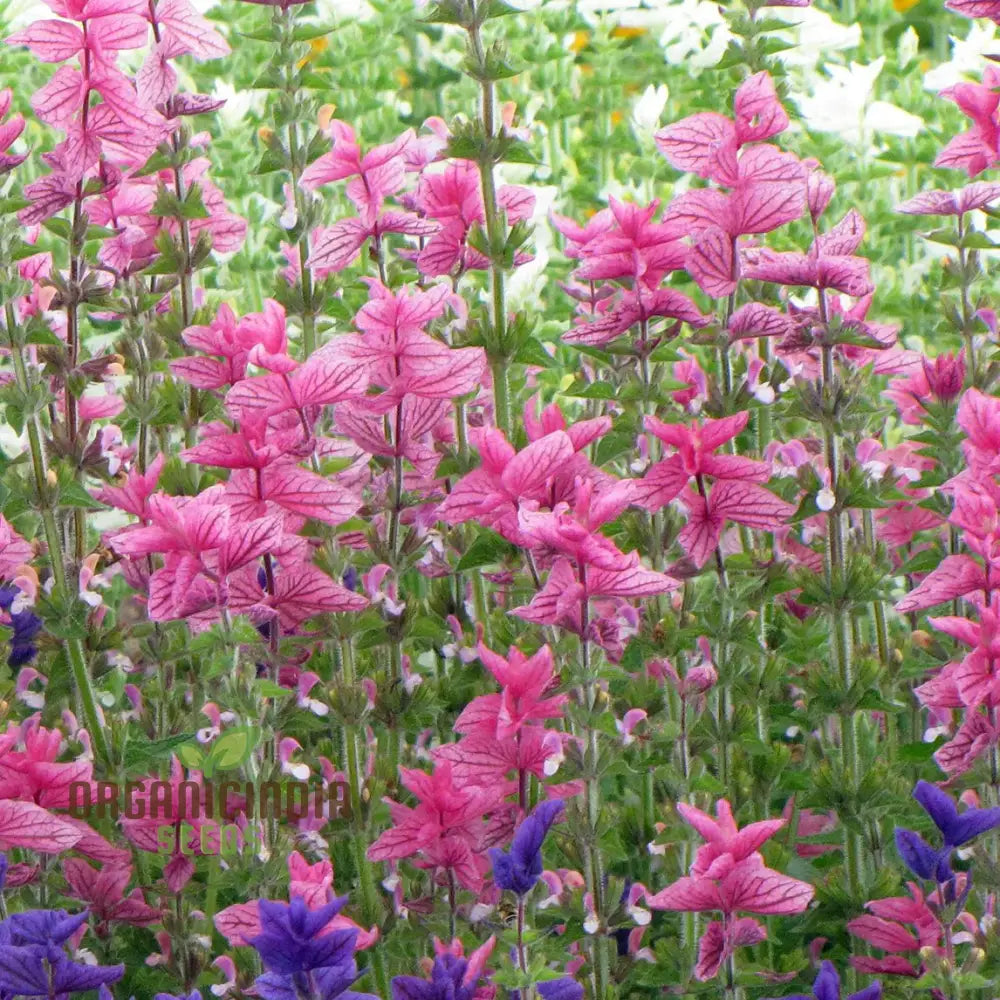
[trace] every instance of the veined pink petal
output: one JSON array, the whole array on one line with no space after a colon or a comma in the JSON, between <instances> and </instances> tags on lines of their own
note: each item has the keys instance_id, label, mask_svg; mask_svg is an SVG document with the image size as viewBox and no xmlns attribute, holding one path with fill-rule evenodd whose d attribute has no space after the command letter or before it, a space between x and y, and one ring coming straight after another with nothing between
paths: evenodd
<instances>
[{"instance_id":1,"label":"veined pink petal","mask_svg":"<svg viewBox=\"0 0 1000 1000\"><path fill-rule=\"evenodd\" d=\"M728 945L723 924L719 921L712 921L706 926L699 943L697 961L694 972L695 978L702 983L715 977L722 965L733 951Z\"/></svg>"},{"instance_id":2,"label":"veined pink petal","mask_svg":"<svg viewBox=\"0 0 1000 1000\"><path fill-rule=\"evenodd\" d=\"M256 519L242 525L239 531L230 534L218 553L220 574L227 574L268 552L277 549L281 541L283 533L283 519L279 516L272 516Z\"/></svg>"},{"instance_id":3,"label":"veined pink petal","mask_svg":"<svg viewBox=\"0 0 1000 1000\"><path fill-rule=\"evenodd\" d=\"M981 625L966 618L955 616L947 616L939 617L929 616L928 621L935 630L943 632L969 646L976 646L980 640L981 630Z\"/></svg>"},{"instance_id":4,"label":"veined pink petal","mask_svg":"<svg viewBox=\"0 0 1000 1000\"><path fill-rule=\"evenodd\" d=\"M806 190L804 181L798 183L783 181L772 183L750 181L740 184L731 197L733 203L727 225L728 230L733 236L749 234L764 234L797 219L802 215L806 204Z\"/></svg>"},{"instance_id":5,"label":"veined pink petal","mask_svg":"<svg viewBox=\"0 0 1000 1000\"><path fill-rule=\"evenodd\" d=\"M695 912L718 911L723 909L722 900L718 887L712 879L685 876L653 895L647 895L646 902L651 909L684 912Z\"/></svg>"},{"instance_id":6,"label":"veined pink petal","mask_svg":"<svg viewBox=\"0 0 1000 1000\"><path fill-rule=\"evenodd\" d=\"M727 143L736 144L736 129L731 120L719 114L708 112L690 116L663 129L656 133L655 140L660 151L671 164L678 169L693 172L703 177L710 177L713 165L712 148Z\"/></svg>"},{"instance_id":7,"label":"veined pink petal","mask_svg":"<svg viewBox=\"0 0 1000 1000\"><path fill-rule=\"evenodd\" d=\"M866 225L864 219L855 209L851 209L842 220L826 233L818 237L817 246L820 254L831 256L851 256L857 249L863 240L866 230Z\"/></svg>"},{"instance_id":8,"label":"veined pink petal","mask_svg":"<svg viewBox=\"0 0 1000 1000\"><path fill-rule=\"evenodd\" d=\"M970 130L953 137L939 153L934 162L935 167L959 169L965 170L969 177L974 177L993 165L997 159L997 151L979 135L978 130Z\"/></svg>"},{"instance_id":9,"label":"veined pink petal","mask_svg":"<svg viewBox=\"0 0 1000 1000\"><path fill-rule=\"evenodd\" d=\"M929 573L917 587L895 605L896 610L903 613L925 609L969 594L975 591L982 590L987 586L986 574L981 565L967 555L953 555L945 557L939 565Z\"/></svg>"},{"instance_id":10,"label":"veined pink petal","mask_svg":"<svg viewBox=\"0 0 1000 1000\"><path fill-rule=\"evenodd\" d=\"M787 824L785 819L778 819L754 822L744 827L727 843L726 848L737 860L755 852L764 842L772 837Z\"/></svg>"},{"instance_id":11,"label":"veined pink petal","mask_svg":"<svg viewBox=\"0 0 1000 1000\"><path fill-rule=\"evenodd\" d=\"M102 51L119 51L144 47L147 41L148 27L145 19L135 14L118 14L93 18L88 23L88 44Z\"/></svg>"},{"instance_id":12,"label":"veined pink petal","mask_svg":"<svg viewBox=\"0 0 1000 1000\"><path fill-rule=\"evenodd\" d=\"M737 287L738 275L737 259L734 252L734 238L717 226L711 226L702 231L689 251L686 262L686 269L706 294L719 298L727 296Z\"/></svg>"},{"instance_id":13,"label":"veined pink petal","mask_svg":"<svg viewBox=\"0 0 1000 1000\"><path fill-rule=\"evenodd\" d=\"M35 112L41 120L56 127L64 127L81 107L87 84L81 71L68 66L63 66L54 75L50 81L34 94L31 103Z\"/></svg>"},{"instance_id":14,"label":"veined pink petal","mask_svg":"<svg viewBox=\"0 0 1000 1000\"><path fill-rule=\"evenodd\" d=\"M306 263L307 267L314 269L342 270L355 259L369 234L361 219L348 218L340 221L331 226L317 229L309 258Z\"/></svg>"},{"instance_id":15,"label":"veined pink petal","mask_svg":"<svg viewBox=\"0 0 1000 1000\"><path fill-rule=\"evenodd\" d=\"M676 455L655 464L642 479L635 482L634 491L635 502L649 510L654 511L658 510L677 497L691 478L680 456Z\"/></svg>"},{"instance_id":16,"label":"veined pink petal","mask_svg":"<svg viewBox=\"0 0 1000 1000\"><path fill-rule=\"evenodd\" d=\"M738 864L722 882L720 889L726 912L742 911L766 915L794 915L804 911L813 897L815 889L811 885L766 868L758 855L754 855Z\"/></svg>"},{"instance_id":17,"label":"veined pink petal","mask_svg":"<svg viewBox=\"0 0 1000 1000\"><path fill-rule=\"evenodd\" d=\"M334 525L340 524L349 519L357 511L361 500L334 482L294 464L285 462L267 467L261 474L261 490L262 498L277 504L287 510Z\"/></svg>"},{"instance_id":18,"label":"veined pink petal","mask_svg":"<svg viewBox=\"0 0 1000 1000\"><path fill-rule=\"evenodd\" d=\"M750 302L736 310L732 316L728 327L731 340L756 338L761 337L787 336L795 330L795 322L777 308L754 302Z\"/></svg>"},{"instance_id":19,"label":"veined pink petal","mask_svg":"<svg viewBox=\"0 0 1000 1000\"><path fill-rule=\"evenodd\" d=\"M703 811L686 803L678 802L675 807L677 811L688 825L695 829L706 842L724 845L727 841L731 831L721 829L719 822Z\"/></svg>"},{"instance_id":20,"label":"veined pink petal","mask_svg":"<svg viewBox=\"0 0 1000 1000\"><path fill-rule=\"evenodd\" d=\"M601 567L591 567L587 580L588 591L591 595L600 596L633 598L669 592L680 587L679 581L667 575L642 567L637 559L619 570Z\"/></svg>"},{"instance_id":21,"label":"veined pink petal","mask_svg":"<svg viewBox=\"0 0 1000 1000\"><path fill-rule=\"evenodd\" d=\"M183 51L193 55L199 59L208 59L217 58L229 54L230 48L222 34L186 0L158 0L155 11L157 21L166 27L170 35L183 46Z\"/></svg>"},{"instance_id":22,"label":"veined pink petal","mask_svg":"<svg viewBox=\"0 0 1000 1000\"><path fill-rule=\"evenodd\" d=\"M355 593L337 583L315 566L299 566L288 572L277 574L273 604L280 611L283 623L288 627L297 627L305 619L321 613L362 610L369 602L363 595Z\"/></svg>"},{"instance_id":23,"label":"veined pink petal","mask_svg":"<svg viewBox=\"0 0 1000 1000\"><path fill-rule=\"evenodd\" d=\"M778 98L772 78L766 71L761 71L747 78L737 90L734 99L735 125L738 140L740 144L765 140L783 131L789 125L789 119Z\"/></svg>"},{"instance_id":24,"label":"veined pink petal","mask_svg":"<svg viewBox=\"0 0 1000 1000\"><path fill-rule=\"evenodd\" d=\"M713 514L758 530L773 531L782 525L795 511L795 506L779 498L761 486L733 479L726 479L715 483L709 495L709 501Z\"/></svg>"},{"instance_id":25,"label":"veined pink petal","mask_svg":"<svg viewBox=\"0 0 1000 1000\"><path fill-rule=\"evenodd\" d=\"M934 759L941 769L951 777L963 774L971 768L975 762L997 739L997 734L984 715L978 709L966 712L965 719L952 740L941 747L934 753Z\"/></svg>"},{"instance_id":26,"label":"veined pink petal","mask_svg":"<svg viewBox=\"0 0 1000 1000\"><path fill-rule=\"evenodd\" d=\"M987 17L1000 24L1000 0L946 0L945 7L967 17L974 18Z\"/></svg>"},{"instance_id":27,"label":"veined pink petal","mask_svg":"<svg viewBox=\"0 0 1000 1000\"><path fill-rule=\"evenodd\" d=\"M82 29L67 21L51 20L41 20L34 23L27 28L8 37L5 41L11 45L25 45L43 62L62 62L72 58L83 48L84 41Z\"/></svg>"},{"instance_id":28,"label":"veined pink petal","mask_svg":"<svg viewBox=\"0 0 1000 1000\"><path fill-rule=\"evenodd\" d=\"M501 484L512 497L532 497L544 486L547 480L558 472L576 454L572 442L565 432L557 431L532 442L510 460L501 477Z\"/></svg>"},{"instance_id":29,"label":"veined pink petal","mask_svg":"<svg viewBox=\"0 0 1000 1000\"><path fill-rule=\"evenodd\" d=\"M39 806L29 802L6 799L0 801L0 850L6 851L16 847L27 848L40 853L54 854L71 849L81 838L81 831Z\"/></svg>"},{"instance_id":30,"label":"veined pink petal","mask_svg":"<svg viewBox=\"0 0 1000 1000\"><path fill-rule=\"evenodd\" d=\"M900 924L872 915L866 915L851 920L846 925L848 932L885 951L898 952L917 951L919 947L918 939Z\"/></svg>"},{"instance_id":31,"label":"veined pink petal","mask_svg":"<svg viewBox=\"0 0 1000 1000\"><path fill-rule=\"evenodd\" d=\"M217 913L214 919L215 927L226 939L231 947L243 947L248 946L250 939L259 935L261 931L259 916L258 901L254 900L250 902L234 904Z\"/></svg>"},{"instance_id":32,"label":"veined pink petal","mask_svg":"<svg viewBox=\"0 0 1000 1000\"><path fill-rule=\"evenodd\" d=\"M784 152L769 144L760 144L747 147L741 153L738 165L739 169L739 180L745 182L777 182L793 184L807 179L807 170L794 154Z\"/></svg>"}]
</instances>

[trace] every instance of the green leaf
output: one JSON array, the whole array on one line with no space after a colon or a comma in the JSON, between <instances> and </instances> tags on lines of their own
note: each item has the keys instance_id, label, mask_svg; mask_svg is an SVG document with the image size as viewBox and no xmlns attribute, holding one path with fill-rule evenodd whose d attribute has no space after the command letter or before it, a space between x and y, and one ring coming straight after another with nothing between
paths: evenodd
<instances>
[{"instance_id":1,"label":"green leaf","mask_svg":"<svg viewBox=\"0 0 1000 1000\"><path fill-rule=\"evenodd\" d=\"M180 750L195 741L195 733L183 733L152 741L138 741L130 740L125 746L123 760L126 771L138 770L147 771L157 762L169 759L175 753L181 756ZM186 763L181 757L186 766L195 766Z\"/></svg>"},{"instance_id":2,"label":"green leaf","mask_svg":"<svg viewBox=\"0 0 1000 1000\"><path fill-rule=\"evenodd\" d=\"M562 395L578 398L612 400L616 398L616 390L614 386L606 382L583 383L578 379L568 388L562 391Z\"/></svg>"},{"instance_id":3,"label":"green leaf","mask_svg":"<svg viewBox=\"0 0 1000 1000\"><path fill-rule=\"evenodd\" d=\"M945 736L938 736L933 742L913 742L900 745L898 749L898 757L901 762L917 764L929 762L938 748L946 742Z\"/></svg>"},{"instance_id":4,"label":"green leaf","mask_svg":"<svg viewBox=\"0 0 1000 1000\"><path fill-rule=\"evenodd\" d=\"M500 563L514 551L512 545L499 535L491 531L483 529L460 559L457 568L459 572L487 565L495 565Z\"/></svg>"},{"instance_id":5,"label":"green leaf","mask_svg":"<svg viewBox=\"0 0 1000 1000\"><path fill-rule=\"evenodd\" d=\"M260 697L267 698L279 698L288 697L292 692L287 688L266 679L259 679L254 682L253 689Z\"/></svg>"},{"instance_id":6,"label":"green leaf","mask_svg":"<svg viewBox=\"0 0 1000 1000\"><path fill-rule=\"evenodd\" d=\"M107 509L105 505L93 498L79 482L71 481L61 485L59 493L59 501L62 505L93 510Z\"/></svg>"}]
</instances>

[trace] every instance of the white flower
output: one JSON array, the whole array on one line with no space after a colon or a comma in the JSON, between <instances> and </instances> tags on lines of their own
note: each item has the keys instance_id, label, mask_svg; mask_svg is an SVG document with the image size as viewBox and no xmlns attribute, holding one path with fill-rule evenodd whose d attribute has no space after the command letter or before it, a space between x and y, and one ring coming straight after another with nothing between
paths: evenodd
<instances>
[{"instance_id":1,"label":"white flower","mask_svg":"<svg viewBox=\"0 0 1000 1000\"><path fill-rule=\"evenodd\" d=\"M644 3L639 0L578 0L574 8L588 24L596 25L610 15L609 20L626 27L639 27L651 29L658 29L668 23L674 15L674 6L668 3Z\"/></svg>"},{"instance_id":2,"label":"white flower","mask_svg":"<svg viewBox=\"0 0 1000 1000\"><path fill-rule=\"evenodd\" d=\"M868 144L872 132L880 132L914 138L924 127L923 119L887 102L872 100L875 82L884 67L885 59L884 55L867 66L852 62L849 66L826 66L828 78L817 83L811 95L797 95L795 100L808 127L812 130L840 135L844 140L859 146Z\"/></svg>"},{"instance_id":3,"label":"white flower","mask_svg":"<svg viewBox=\"0 0 1000 1000\"><path fill-rule=\"evenodd\" d=\"M770 8L767 16L781 18L789 23L789 39L794 42L794 47L781 52L778 58L787 65L812 70L832 52L854 49L859 46L861 39L861 29L859 24L842 25L827 14L813 7L805 8Z\"/></svg>"},{"instance_id":4,"label":"white flower","mask_svg":"<svg viewBox=\"0 0 1000 1000\"><path fill-rule=\"evenodd\" d=\"M320 21L325 23L330 20L342 21L347 20L366 21L372 18L375 12L371 5L365 0L317 0L317 12L320 16Z\"/></svg>"},{"instance_id":5,"label":"white flower","mask_svg":"<svg viewBox=\"0 0 1000 1000\"><path fill-rule=\"evenodd\" d=\"M919 49L919 36L911 24L903 33L900 37L897 50L899 66L903 67L907 66L917 57Z\"/></svg>"},{"instance_id":6,"label":"white flower","mask_svg":"<svg viewBox=\"0 0 1000 1000\"><path fill-rule=\"evenodd\" d=\"M668 87L664 83L657 86L650 84L638 99L633 107L632 114L632 124L633 130L641 141L647 138L658 128L669 94Z\"/></svg>"},{"instance_id":7,"label":"white flower","mask_svg":"<svg viewBox=\"0 0 1000 1000\"><path fill-rule=\"evenodd\" d=\"M821 511L826 512L832 510L836 503L836 498L834 493L828 488L824 488L817 492L816 499L817 508Z\"/></svg>"},{"instance_id":8,"label":"white flower","mask_svg":"<svg viewBox=\"0 0 1000 1000\"><path fill-rule=\"evenodd\" d=\"M217 99L223 99L227 102L216 112L227 128L235 128L245 125L246 119L252 111L257 117L263 114L266 104L266 92L246 89L238 90L230 83L219 78L215 83L212 96Z\"/></svg>"},{"instance_id":9,"label":"white flower","mask_svg":"<svg viewBox=\"0 0 1000 1000\"><path fill-rule=\"evenodd\" d=\"M996 23L982 21L973 21L966 39L950 36L952 47L952 57L949 61L933 68L924 75L923 85L928 91L936 92L964 81L969 77L980 79L986 56L994 54L1000 49L1000 43L996 38Z\"/></svg>"},{"instance_id":10,"label":"white flower","mask_svg":"<svg viewBox=\"0 0 1000 1000\"><path fill-rule=\"evenodd\" d=\"M669 16L659 44L664 48L667 62L673 65L683 65L687 71L696 71L716 65L722 57L732 36L718 5L704 0L684 0L679 4L672 5L668 8Z\"/></svg>"}]
</instances>

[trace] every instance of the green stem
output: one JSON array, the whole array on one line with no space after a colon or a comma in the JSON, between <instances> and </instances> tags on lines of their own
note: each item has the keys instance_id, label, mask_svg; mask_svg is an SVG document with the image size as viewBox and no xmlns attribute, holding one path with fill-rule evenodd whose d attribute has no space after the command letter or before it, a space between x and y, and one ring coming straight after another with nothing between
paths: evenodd
<instances>
[{"instance_id":1,"label":"green stem","mask_svg":"<svg viewBox=\"0 0 1000 1000\"><path fill-rule=\"evenodd\" d=\"M839 672L842 689L848 693L855 681L850 617L842 597L846 572L845 512L840 510L837 496L841 461L841 444L834 424L835 414L827 414L824 423L824 443L831 490L836 500L827 517L827 546L825 571L830 595L830 625L834 660ZM859 733L857 712L847 711L840 717L841 757L844 776L852 796L856 794L860 780ZM855 897L860 891L863 880L863 855L860 836L845 825L845 858L848 887ZM829 392L835 373L832 347L825 344L822 348L822 386L824 402L829 402ZM829 327L825 293L821 290L819 294L819 311L825 329Z\"/></svg>"},{"instance_id":2,"label":"green stem","mask_svg":"<svg viewBox=\"0 0 1000 1000\"><path fill-rule=\"evenodd\" d=\"M481 92L481 119L486 147L479 163L487 238L490 254L491 318L490 354L494 385L494 402L496 423L509 439L511 435L509 373L510 359L508 355L505 274L500 255L503 251L505 222L498 205L494 168L496 163L495 141L499 133L496 118L496 97L494 83L484 72L480 80ZM487 60L480 31L481 27L476 0L469 0L472 16L468 31L474 64L482 71L486 70Z\"/></svg>"},{"instance_id":3,"label":"green stem","mask_svg":"<svg viewBox=\"0 0 1000 1000\"><path fill-rule=\"evenodd\" d=\"M74 596L68 587L65 558L57 523L47 496L47 479L41 435L36 414L32 413L26 422L37 500L41 515L56 591L67 606ZM109 749L95 694L88 669L82 640L77 637L64 638L66 653L83 709L84 715L98 760L106 765L110 759ZM27 395L31 388L28 374L21 351L14 335L16 321L12 304L8 302L4 308L16 381L21 391Z\"/></svg>"}]
</instances>

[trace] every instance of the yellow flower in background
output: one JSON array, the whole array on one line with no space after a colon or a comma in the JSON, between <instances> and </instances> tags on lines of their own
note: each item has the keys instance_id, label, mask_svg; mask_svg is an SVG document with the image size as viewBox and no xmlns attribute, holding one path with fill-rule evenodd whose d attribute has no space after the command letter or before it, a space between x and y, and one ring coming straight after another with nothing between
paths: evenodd
<instances>
[{"instance_id":1,"label":"yellow flower in background","mask_svg":"<svg viewBox=\"0 0 1000 1000\"><path fill-rule=\"evenodd\" d=\"M326 36L320 36L309 41L309 51L297 62L297 68L301 69L328 48L329 44L328 40Z\"/></svg>"},{"instance_id":2,"label":"yellow flower in background","mask_svg":"<svg viewBox=\"0 0 1000 1000\"><path fill-rule=\"evenodd\" d=\"M317 118L320 129L325 130L329 125L336 111L336 104L329 103L320 107Z\"/></svg>"},{"instance_id":3,"label":"yellow flower in background","mask_svg":"<svg viewBox=\"0 0 1000 1000\"><path fill-rule=\"evenodd\" d=\"M394 75L397 82L401 88L406 88L410 86L413 81L407 72L403 68L399 67L395 71Z\"/></svg>"},{"instance_id":4,"label":"yellow flower in background","mask_svg":"<svg viewBox=\"0 0 1000 1000\"><path fill-rule=\"evenodd\" d=\"M585 30L578 30L573 33L573 38L569 45L570 52L578 53L584 49L589 42L590 38L590 33Z\"/></svg>"},{"instance_id":5,"label":"yellow flower in background","mask_svg":"<svg viewBox=\"0 0 1000 1000\"><path fill-rule=\"evenodd\" d=\"M648 33L648 28L640 26L617 25L611 31L610 35L612 38L627 39L638 38Z\"/></svg>"},{"instance_id":6,"label":"yellow flower in background","mask_svg":"<svg viewBox=\"0 0 1000 1000\"><path fill-rule=\"evenodd\" d=\"M261 126L258 130L258 136L263 143L268 144L273 137L274 133L273 129L267 126Z\"/></svg>"},{"instance_id":7,"label":"yellow flower in background","mask_svg":"<svg viewBox=\"0 0 1000 1000\"><path fill-rule=\"evenodd\" d=\"M899 13L904 13L916 6L921 0L893 0L892 4L895 11Z\"/></svg>"},{"instance_id":8,"label":"yellow flower in background","mask_svg":"<svg viewBox=\"0 0 1000 1000\"><path fill-rule=\"evenodd\" d=\"M616 110L611 112L610 119L612 126L617 126L622 122L623 118L623 112Z\"/></svg>"}]
</instances>

